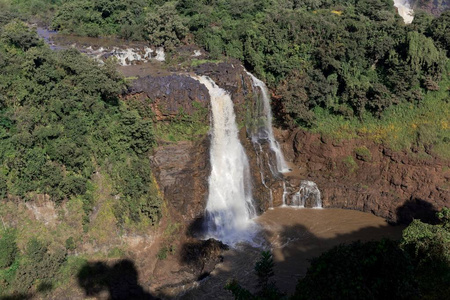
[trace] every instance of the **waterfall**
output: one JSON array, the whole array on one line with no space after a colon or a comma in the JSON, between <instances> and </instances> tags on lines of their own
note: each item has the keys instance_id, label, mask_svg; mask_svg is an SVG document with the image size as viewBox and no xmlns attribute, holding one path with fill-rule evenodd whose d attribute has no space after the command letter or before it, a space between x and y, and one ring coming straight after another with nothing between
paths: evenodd
<instances>
[{"instance_id":1,"label":"waterfall","mask_svg":"<svg viewBox=\"0 0 450 300\"><path fill-rule=\"evenodd\" d=\"M294 187L286 187L285 181L283 184L283 206L295 207L300 208L308 207L317 208L322 208L322 204L321 195L320 191L316 183L306 180L302 180L298 189L295 193Z\"/></svg>"},{"instance_id":2,"label":"waterfall","mask_svg":"<svg viewBox=\"0 0 450 300\"><path fill-rule=\"evenodd\" d=\"M279 145L274 136L272 126L272 113L270 103L270 99L266 85L252 74L248 72L246 73L252 78L253 86L256 90L259 88L262 100L263 106L259 109L263 109L259 113L256 123L254 125L254 129L252 135L252 141L258 143L262 140L266 140L269 142L270 148L274 153L276 158L276 163L277 171L281 173L289 172L290 170L285 160L282 152Z\"/></svg>"},{"instance_id":3,"label":"waterfall","mask_svg":"<svg viewBox=\"0 0 450 300\"><path fill-rule=\"evenodd\" d=\"M238 137L238 129L236 123L233 103L229 94L218 86L207 76L194 78L206 86L209 91L211 99L212 119L211 146L210 151L211 173L209 180L209 191L206 209L206 222L207 229L206 238L215 238L229 244L233 245L241 241L247 241L251 242L256 231L256 225L251 219L257 215L253 205L251 187L251 178L248 159Z\"/></svg>"},{"instance_id":4,"label":"waterfall","mask_svg":"<svg viewBox=\"0 0 450 300\"><path fill-rule=\"evenodd\" d=\"M319 188L318 190L317 184L311 181L308 181L304 180L306 181L301 181L299 190L296 194L293 200L293 206L304 207L305 207L306 203L307 200L310 199L312 208L322 208L321 194Z\"/></svg>"},{"instance_id":5,"label":"waterfall","mask_svg":"<svg viewBox=\"0 0 450 300\"><path fill-rule=\"evenodd\" d=\"M412 8L411 7L409 0L394 0L394 5L397 9L398 13L403 19L406 25L407 24L413 23L412 22L414 18L414 12Z\"/></svg>"}]
</instances>

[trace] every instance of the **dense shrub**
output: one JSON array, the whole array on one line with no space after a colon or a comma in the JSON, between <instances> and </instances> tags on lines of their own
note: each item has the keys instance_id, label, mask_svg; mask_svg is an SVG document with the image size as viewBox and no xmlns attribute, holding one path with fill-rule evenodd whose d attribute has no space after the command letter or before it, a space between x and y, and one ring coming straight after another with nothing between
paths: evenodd
<instances>
[{"instance_id":1,"label":"dense shrub","mask_svg":"<svg viewBox=\"0 0 450 300\"><path fill-rule=\"evenodd\" d=\"M13 21L1 27L2 37L7 43L0 47L0 63L4 62L0 72L1 83L0 88L0 165L0 195L3 199L7 194L25 199L36 194L47 194L56 202L75 196L81 196L86 214L90 212L93 200L91 178L92 174L100 169L112 179L117 191L123 195L119 210L129 211L131 221L138 221L145 215L154 225L159 218L161 204L151 180L152 176L147 155L155 143L152 125L148 115L141 114L118 98L125 86L123 79L117 73L109 61L102 67L73 49L54 52L47 48L24 23ZM107 9L102 5L105 14L111 13L117 3Z\"/></svg>"},{"instance_id":2,"label":"dense shrub","mask_svg":"<svg viewBox=\"0 0 450 300\"><path fill-rule=\"evenodd\" d=\"M65 262L67 253L65 249L57 249L50 251L44 243L33 237L28 243L27 246L24 260L17 271L14 286L15 290L22 293L26 293L33 285L38 280L44 282L50 285L58 279L57 275L63 263Z\"/></svg>"},{"instance_id":3,"label":"dense shrub","mask_svg":"<svg viewBox=\"0 0 450 300\"><path fill-rule=\"evenodd\" d=\"M14 261L18 252L18 251L15 239L16 239L15 232L12 230L6 230L0 233L0 269L3 268L9 267Z\"/></svg>"}]
</instances>

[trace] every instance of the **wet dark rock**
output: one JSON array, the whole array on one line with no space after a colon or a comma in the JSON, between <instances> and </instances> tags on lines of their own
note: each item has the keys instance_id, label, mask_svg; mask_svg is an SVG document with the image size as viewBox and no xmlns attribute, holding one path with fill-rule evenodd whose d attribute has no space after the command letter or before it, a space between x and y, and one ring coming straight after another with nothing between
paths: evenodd
<instances>
[{"instance_id":1,"label":"wet dark rock","mask_svg":"<svg viewBox=\"0 0 450 300\"><path fill-rule=\"evenodd\" d=\"M169 75L167 76L148 76L140 78L134 81L128 92L128 97L138 94L146 97L152 100L152 108L158 120L163 120L177 115L181 112L191 114L195 111L194 102L196 102L203 107L210 107L210 98L209 93L206 87L198 81L186 75Z\"/></svg>"},{"instance_id":2,"label":"wet dark rock","mask_svg":"<svg viewBox=\"0 0 450 300\"><path fill-rule=\"evenodd\" d=\"M185 244L181 252L181 262L187 265L194 271L197 276L197 279L200 280L208 276L214 269L217 263L222 262L223 260L222 252L229 249L229 247L220 241L211 238L205 241L198 240Z\"/></svg>"},{"instance_id":3,"label":"wet dark rock","mask_svg":"<svg viewBox=\"0 0 450 300\"><path fill-rule=\"evenodd\" d=\"M174 218L178 219L188 224L194 219L202 217L205 209L208 189L208 180L210 172L209 155L209 137L205 136L203 139L195 142L185 141L162 146L158 147L151 158L152 168L164 198L173 210Z\"/></svg>"}]
</instances>

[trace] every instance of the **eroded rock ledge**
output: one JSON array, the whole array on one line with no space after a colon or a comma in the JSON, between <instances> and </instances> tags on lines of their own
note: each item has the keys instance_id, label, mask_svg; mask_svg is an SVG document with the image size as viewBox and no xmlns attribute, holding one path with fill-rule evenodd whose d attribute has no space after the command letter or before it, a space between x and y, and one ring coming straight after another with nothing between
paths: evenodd
<instances>
[{"instance_id":1,"label":"eroded rock ledge","mask_svg":"<svg viewBox=\"0 0 450 300\"><path fill-rule=\"evenodd\" d=\"M284 149L288 156L292 158L299 171L300 176L315 181L321 189L324 207L353 209L371 213L383 217L392 222L408 223L414 218L418 218L428 221L434 221L435 212L441 208L450 205L450 162L431 156L421 157L417 154L402 152L395 152L383 146L370 141L360 139L337 142L322 137L318 134L314 134L300 130L297 130L278 137L284 141Z\"/></svg>"}]
</instances>

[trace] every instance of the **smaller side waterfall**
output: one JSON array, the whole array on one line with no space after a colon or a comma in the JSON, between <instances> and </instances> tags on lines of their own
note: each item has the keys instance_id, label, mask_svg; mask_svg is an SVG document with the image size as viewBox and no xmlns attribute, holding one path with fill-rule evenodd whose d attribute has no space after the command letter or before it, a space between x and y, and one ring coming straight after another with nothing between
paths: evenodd
<instances>
[{"instance_id":1,"label":"smaller side waterfall","mask_svg":"<svg viewBox=\"0 0 450 300\"><path fill-rule=\"evenodd\" d=\"M299 187L298 191L292 192L292 188L287 188L285 184L283 184L284 191L283 194L283 206L286 206L302 208L307 207L318 208L322 208L322 204L321 195L320 191L316 183L312 182L313 181L302 180Z\"/></svg>"},{"instance_id":2,"label":"smaller side waterfall","mask_svg":"<svg viewBox=\"0 0 450 300\"><path fill-rule=\"evenodd\" d=\"M322 208L321 194L319 188L318 190L317 184L311 181L301 181L300 186L298 193L298 203L293 203L294 207L296 205L301 207L305 207L306 203L307 200L310 199L312 208Z\"/></svg>"},{"instance_id":3,"label":"smaller side waterfall","mask_svg":"<svg viewBox=\"0 0 450 300\"><path fill-rule=\"evenodd\" d=\"M406 25L407 24L411 24L414 18L414 12L409 1L407 0L394 0L394 7L396 7L399 15L402 17Z\"/></svg>"},{"instance_id":4,"label":"smaller side waterfall","mask_svg":"<svg viewBox=\"0 0 450 300\"><path fill-rule=\"evenodd\" d=\"M269 142L270 148L274 153L276 158L276 163L277 171L281 173L289 172L290 170L285 160L279 144L276 140L273 133L272 124L272 113L270 105L270 99L266 85L252 74L248 72L246 73L252 78L253 86L256 91L259 88L262 102L262 107L259 108L258 114L253 125L252 140L255 143L260 143L261 140L265 140Z\"/></svg>"},{"instance_id":5,"label":"smaller side waterfall","mask_svg":"<svg viewBox=\"0 0 450 300\"><path fill-rule=\"evenodd\" d=\"M209 191L206 209L206 223L207 229L206 238L215 238L232 245L242 241L252 242L256 231L256 225L251 219L256 216L252 198L250 172L248 159L238 137L238 132L233 105L230 95L224 90L219 87L208 77L202 76L195 79L204 84L209 91L211 97L212 123L210 156L211 164L211 174L209 180Z\"/></svg>"}]
</instances>

